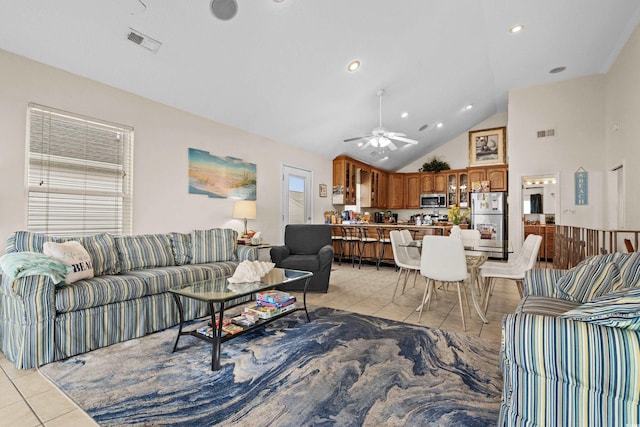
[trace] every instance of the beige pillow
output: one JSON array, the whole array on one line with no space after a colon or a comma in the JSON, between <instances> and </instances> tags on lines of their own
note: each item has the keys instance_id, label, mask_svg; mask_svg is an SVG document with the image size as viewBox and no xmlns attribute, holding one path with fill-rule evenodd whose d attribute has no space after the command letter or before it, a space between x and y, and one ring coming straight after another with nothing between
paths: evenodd
<instances>
[{"instance_id":1,"label":"beige pillow","mask_svg":"<svg viewBox=\"0 0 640 427\"><path fill-rule=\"evenodd\" d=\"M73 271L67 274L64 281L68 284L81 280L94 277L94 272L90 255L84 247L77 241L68 241L63 243L46 242L43 246L43 253L58 260L63 263L72 267Z\"/></svg>"}]
</instances>

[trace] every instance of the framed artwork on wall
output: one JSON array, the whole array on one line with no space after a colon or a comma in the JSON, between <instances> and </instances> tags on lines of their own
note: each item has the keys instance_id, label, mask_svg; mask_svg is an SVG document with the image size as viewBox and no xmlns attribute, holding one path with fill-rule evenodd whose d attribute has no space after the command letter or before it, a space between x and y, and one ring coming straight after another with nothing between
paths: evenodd
<instances>
[{"instance_id":1,"label":"framed artwork on wall","mask_svg":"<svg viewBox=\"0 0 640 427\"><path fill-rule=\"evenodd\" d=\"M319 196L322 197L327 197L327 185L325 184L319 184Z\"/></svg>"},{"instance_id":2,"label":"framed artwork on wall","mask_svg":"<svg viewBox=\"0 0 640 427\"><path fill-rule=\"evenodd\" d=\"M500 164L506 164L506 127L498 127L489 129L469 131L469 166L478 166Z\"/></svg>"}]
</instances>

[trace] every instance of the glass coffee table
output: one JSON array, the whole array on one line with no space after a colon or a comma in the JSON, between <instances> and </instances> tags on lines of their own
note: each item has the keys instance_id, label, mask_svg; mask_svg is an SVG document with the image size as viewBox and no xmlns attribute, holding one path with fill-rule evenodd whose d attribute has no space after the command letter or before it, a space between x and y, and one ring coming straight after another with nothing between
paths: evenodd
<instances>
[{"instance_id":1,"label":"glass coffee table","mask_svg":"<svg viewBox=\"0 0 640 427\"><path fill-rule=\"evenodd\" d=\"M243 283L229 283L227 277L198 282L169 289L178 307L180 324L178 334L172 351L176 352L180 337L184 335L190 335L206 341L212 343L212 359L211 370L220 370L220 348L222 343L299 310L304 310L308 323L310 319L306 305L306 294L309 281L313 274L306 271L274 268L261 278L259 282ZM262 291L276 289L280 286L301 280L305 281L303 296L303 306L283 312L267 319L261 319L251 326L245 326L242 331L232 334L224 334L222 329L223 325L225 302ZM185 320L182 302L180 297L190 298L207 303L211 316L212 336L203 333L197 329L188 331L183 330ZM216 325L216 308L220 320Z\"/></svg>"}]
</instances>

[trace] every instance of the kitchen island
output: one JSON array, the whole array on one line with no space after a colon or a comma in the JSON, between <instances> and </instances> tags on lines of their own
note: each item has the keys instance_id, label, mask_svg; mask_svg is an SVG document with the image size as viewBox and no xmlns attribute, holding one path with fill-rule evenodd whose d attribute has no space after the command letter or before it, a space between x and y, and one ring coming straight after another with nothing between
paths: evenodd
<instances>
[{"instance_id":1,"label":"kitchen island","mask_svg":"<svg viewBox=\"0 0 640 427\"><path fill-rule=\"evenodd\" d=\"M342 253L344 259L351 259L352 255L359 256L358 246L346 244L339 238L352 234L360 237L364 237L378 241L382 238L389 239L389 231L405 229L410 231L415 240L420 240L425 235L449 235L453 223L438 223L435 225L417 225L410 223L344 223L340 224L332 224L332 235L336 237L333 242L336 258ZM394 264L393 254L391 246L388 240L386 244L382 244L378 242L368 243L363 245L363 262L376 262L379 258L382 263L390 264ZM463 224L461 228L467 228ZM358 229L362 230L360 235Z\"/></svg>"}]
</instances>

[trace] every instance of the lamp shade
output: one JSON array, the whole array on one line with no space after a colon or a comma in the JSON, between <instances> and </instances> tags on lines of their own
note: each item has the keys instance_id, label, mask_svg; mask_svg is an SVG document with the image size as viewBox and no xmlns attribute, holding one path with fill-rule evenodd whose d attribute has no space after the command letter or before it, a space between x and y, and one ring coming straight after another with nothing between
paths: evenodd
<instances>
[{"instance_id":1,"label":"lamp shade","mask_svg":"<svg viewBox=\"0 0 640 427\"><path fill-rule=\"evenodd\" d=\"M232 217L238 219L256 219L256 202L248 200L239 200L234 202L233 213Z\"/></svg>"}]
</instances>

